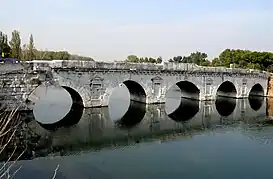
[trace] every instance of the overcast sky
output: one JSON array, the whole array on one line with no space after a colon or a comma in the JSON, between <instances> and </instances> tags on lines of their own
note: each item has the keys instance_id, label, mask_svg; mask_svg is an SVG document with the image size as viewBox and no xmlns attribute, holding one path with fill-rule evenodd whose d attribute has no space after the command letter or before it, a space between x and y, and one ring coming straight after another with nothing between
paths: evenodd
<instances>
[{"instance_id":1,"label":"overcast sky","mask_svg":"<svg viewBox=\"0 0 273 179\"><path fill-rule=\"evenodd\" d=\"M217 56L223 49L230 48L235 48L265 51L273 51L273 0L267 0L150 0L0 0L1 4L0 19L0 30L10 35L12 30L16 29L20 31L23 43L27 43L30 32L34 35L35 44L38 49L57 50L68 50L69 52L93 57L96 60L103 61L124 60L128 55L133 54L140 56L150 56L155 57L162 56L164 60L177 55L187 55L191 52L198 51L206 52L210 58Z\"/></svg>"}]
</instances>

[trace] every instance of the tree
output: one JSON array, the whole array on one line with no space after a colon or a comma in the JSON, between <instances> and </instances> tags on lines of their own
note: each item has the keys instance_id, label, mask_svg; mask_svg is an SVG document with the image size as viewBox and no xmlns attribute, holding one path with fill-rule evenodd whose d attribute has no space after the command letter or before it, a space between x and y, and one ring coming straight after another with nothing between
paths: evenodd
<instances>
[{"instance_id":1,"label":"tree","mask_svg":"<svg viewBox=\"0 0 273 179\"><path fill-rule=\"evenodd\" d=\"M218 57L214 58L211 62L211 66L217 67L215 66L221 66L221 65L220 61Z\"/></svg>"},{"instance_id":2,"label":"tree","mask_svg":"<svg viewBox=\"0 0 273 179\"><path fill-rule=\"evenodd\" d=\"M38 50L35 48L33 35L31 34L29 38L29 42L27 46L24 44L21 49L21 40L19 31L15 30L12 33L12 37L8 44L8 40L7 35L0 31L0 52L4 52L5 56L5 57L20 58L22 59L20 60L31 60L35 59L50 60L56 59L61 60L87 60L94 61L94 59L90 57L83 56L71 54L69 52L65 51L46 51Z\"/></svg>"},{"instance_id":3,"label":"tree","mask_svg":"<svg viewBox=\"0 0 273 179\"><path fill-rule=\"evenodd\" d=\"M139 58L135 55L129 55L125 61L129 62L138 63L139 63Z\"/></svg>"},{"instance_id":4,"label":"tree","mask_svg":"<svg viewBox=\"0 0 273 179\"><path fill-rule=\"evenodd\" d=\"M249 68L253 69L266 70L272 72L273 70L272 66L273 62L273 53L271 52L262 52L246 50L236 49L226 49L220 53L218 58L216 58L212 61L212 65L215 66L225 66L229 68L230 64L234 64L235 68L245 68L249 69Z\"/></svg>"},{"instance_id":5,"label":"tree","mask_svg":"<svg viewBox=\"0 0 273 179\"><path fill-rule=\"evenodd\" d=\"M25 43L22 47L21 60L25 61L26 60L28 59L28 51L27 46Z\"/></svg>"},{"instance_id":6,"label":"tree","mask_svg":"<svg viewBox=\"0 0 273 179\"><path fill-rule=\"evenodd\" d=\"M146 56L144 59L144 62L148 62L149 60L148 56L147 58Z\"/></svg>"},{"instance_id":7,"label":"tree","mask_svg":"<svg viewBox=\"0 0 273 179\"><path fill-rule=\"evenodd\" d=\"M182 63L194 63L198 65L210 66L208 65L210 65L210 61L206 58L208 57L206 53L203 53L198 51L193 53L192 53L188 56L176 56L172 58L174 59L170 59L169 62Z\"/></svg>"},{"instance_id":8,"label":"tree","mask_svg":"<svg viewBox=\"0 0 273 179\"><path fill-rule=\"evenodd\" d=\"M35 49L33 35L31 34L29 39L29 43L27 49L27 59L30 60L34 60L35 58Z\"/></svg>"},{"instance_id":9,"label":"tree","mask_svg":"<svg viewBox=\"0 0 273 179\"><path fill-rule=\"evenodd\" d=\"M157 60L151 57L149 57L148 63L155 63L156 61Z\"/></svg>"},{"instance_id":10,"label":"tree","mask_svg":"<svg viewBox=\"0 0 273 179\"><path fill-rule=\"evenodd\" d=\"M169 62L180 63L182 62L183 57L181 56L177 56L173 57L173 58L169 60Z\"/></svg>"},{"instance_id":11,"label":"tree","mask_svg":"<svg viewBox=\"0 0 273 179\"><path fill-rule=\"evenodd\" d=\"M187 63L194 63L198 65L201 65L207 63L207 54L202 52L197 51L195 52L190 54L190 56L188 56L188 57L190 61L190 62Z\"/></svg>"},{"instance_id":12,"label":"tree","mask_svg":"<svg viewBox=\"0 0 273 179\"><path fill-rule=\"evenodd\" d=\"M161 56L156 59L156 63L162 63L162 57Z\"/></svg>"},{"instance_id":13,"label":"tree","mask_svg":"<svg viewBox=\"0 0 273 179\"><path fill-rule=\"evenodd\" d=\"M0 31L0 53L4 52L6 58L7 57L8 57L10 53L10 49L11 50L8 44L8 39L7 35Z\"/></svg>"},{"instance_id":14,"label":"tree","mask_svg":"<svg viewBox=\"0 0 273 179\"><path fill-rule=\"evenodd\" d=\"M12 36L10 41L11 55L12 58L19 58L20 60L21 54L21 40L19 31L15 30L12 32Z\"/></svg>"}]
</instances>

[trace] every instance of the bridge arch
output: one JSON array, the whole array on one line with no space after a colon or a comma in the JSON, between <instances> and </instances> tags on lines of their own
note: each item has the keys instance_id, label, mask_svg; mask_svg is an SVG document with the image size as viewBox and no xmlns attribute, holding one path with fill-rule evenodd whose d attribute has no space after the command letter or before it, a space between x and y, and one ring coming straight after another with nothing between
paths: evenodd
<instances>
[{"instance_id":1,"label":"bridge arch","mask_svg":"<svg viewBox=\"0 0 273 179\"><path fill-rule=\"evenodd\" d=\"M193 83L189 81L180 81L175 84L180 90L181 92L181 97L183 98L190 99L199 100L200 96L200 89ZM172 85L167 91L167 92L170 91L171 87L172 89L173 87Z\"/></svg>"},{"instance_id":2,"label":"bridge arch","mask_svg":"<svg viewBox=\"0 0 273 179\"><path fill-rule=\"evenodd\" d=\"M235 86L232 82L228 81L224 81L218 88L216 94L216 96L228 97L232 98L236 98L237 94L237 91Z\"/></svg>"},{"instance_id":3,"label":"bridge arch","mask_svg":"<svg viewBox=\"0 0 273 179\"><path fill-rule=\"evenodd\" d=\"M125 80L127 81L123 81L123 83L127 88L129 92L130 96L130 100L133 101L141 102L142 103L146 103L146 100L147 96L145 91L142 85L139 83L135 81L131 80Z\"/></svg>"},{"instance_id":4,"label":"bridge arch","mask_svg":"<svg viewBox=\"0 0 273 179\"><path fill-rule=\"evenodd\" d=\"M71 87L67 86L57 86L51 85L49 86L44 83L43 84L39 86L34 90L32 92L28 97L27 99L27 103L33 102L34 106L33 113L36 121L44 128L50 130L54 130L58 128L63 127L70 126L78 123L82 116L84 107L83 100L81 96L76 90ZM47 94L49 89L51 88L56 88L62 90L63 90L68 93L69 97L70 97L71 103L70 107L65 114L56 119L52 119L40 118L42 116L37 114L39 114L39 109L35 108L35 107L39 100L46 99L50 96L47 96L49 95L53 98L57 98L49 94ZM48 109L44 108L46 109L41 109L45 111ZM56 108L57 108L61 106L56 106ZM56 104L51 104L54 105Z\"/></svg>"},{"instance_id":5,"label":"bridge arch","mask_svg":"<svg viewBox=\"0 0 273 179\"><path fill-rule=\"evenodd\" d=\"M257 83L256 84L252 86L251 90L249 92L249 96L259 96L263 97L264 95L264 88L260 85L262 84Z\"/></svg>"}]
</instances>

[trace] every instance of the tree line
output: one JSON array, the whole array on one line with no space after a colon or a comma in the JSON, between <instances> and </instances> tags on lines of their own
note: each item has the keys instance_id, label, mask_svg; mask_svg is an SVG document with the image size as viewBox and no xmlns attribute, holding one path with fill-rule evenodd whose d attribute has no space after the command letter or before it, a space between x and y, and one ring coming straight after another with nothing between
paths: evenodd
<instances>
[{"instance_id":1,"label":"tree line","mask_svg":"<svg viewBox=\"0 0 273 179\"><path fill-rule=\"evenodd\" d=\"M129 55L125 60L126 62L139 63L161 63L162 61L162 57L155 58L149 57L139 57L135 55Z\"/></svg>"},{"instance_id":2,"label":"tree line","mask_svg":"<svg viewBox=\"0 0 273 179\"><path fill-rule=\"evenodd\" d=\"M236 49L226 49L220 53L219 56L211 60L208 59L208 55L206 53L197 51L190 54L191 55L185 56L175 56L167 61L170 61L168 62L181 63L194 63L201 66L224 67L228 67L232 64L234 68L243 68L263 70L266 71L273 72L273 53L271 52L263 52L246 50ZM125 61L129 62L140 63L146 62L153 63L161 63L163 58L159 57L158 59L149 58L151 57L140 58L134 55L131 55L127 57Z\"/></svg>"},{"instance_id":3,"label":"tree line","mask_svg":"<svg viewBox=\"0 0 273 179\"><path fill-rule=\"evenodd\" d=\"M61 60L94 60L90 57L88 57L71 54L69 52L65 51L48 51L38 50L35 48L33 35L32 34L30 35L28 44L23 44L22 46L21 41L20 32L16 30L14 30L11 35L11 39L9 41L7 34L4 33L0 31L0 49L1 55L3 51L4 58L17 58L23 61L26 60L52 60L56 59Z\"/></svg>"},{"instance_id":4,"label":"tree line","mask_svg":"<svg viewBox=\"0 0 273 179\"><path fill-rule=\"evenodd\" d=\"M201 66L211 66L215 67L217 66L230 67L231 63L236 68L246 68L257 69L266 71L273 72L273 52L265 52L255 51L236 49L226 49L220 53L219 56L211 60L208 59L208 55L203 52L196 51L187 56L175 56L169 60L169 62L180 63L194 63ZM4 52L4 57L17 58L21 60L32 60L36 59L49 60L57 59L66 60L94 60L90 57L86 57L72 54L66 51L48 51L38 50L35 48L33 34L30 35L28 44L21 44L20 31L14 30L11 35L11 39L9 41L7 34L0 31L0 52ZM139 57L135 55L129 55L125 60L126 62L141 63L160 63L164 60L160 56L156 58L150 57Z\"/></svg>"}]
</instances>

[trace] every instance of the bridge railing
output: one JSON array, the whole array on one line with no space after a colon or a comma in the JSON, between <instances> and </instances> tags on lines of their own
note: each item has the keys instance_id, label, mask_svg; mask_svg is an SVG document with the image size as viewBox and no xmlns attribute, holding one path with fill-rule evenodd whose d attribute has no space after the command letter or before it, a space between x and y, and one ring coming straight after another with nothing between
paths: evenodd
<instances>
[{"instance_id":1,"label":"bridge railing","mask_svg":"<svg viewBox=\"0 0 273 179\"><path fill-rule=\"evenodd\" d=\"M70 60L56 60L48 61L34 60L34 61L27 62L33 65L34 70L42 69L46 70L49 68L90 68L105 69L110 70L108 69L119 70L152 70L156 71L158 70L177 71L200 72L212 72L241 73L247 73L263 75L265 76L269 76L268 72L258 70L250 69L231 68L221 67L209 67L199 66L195 64L191 63L176 63L164 62L163 64L143 63L139 63L117 62L104 62L92 61Z\"/></svg>"}]
</instances>

